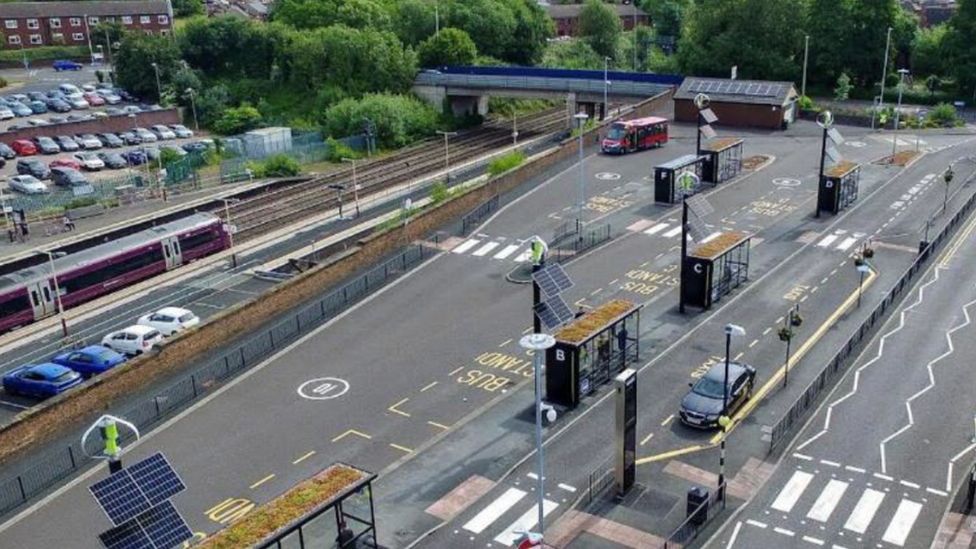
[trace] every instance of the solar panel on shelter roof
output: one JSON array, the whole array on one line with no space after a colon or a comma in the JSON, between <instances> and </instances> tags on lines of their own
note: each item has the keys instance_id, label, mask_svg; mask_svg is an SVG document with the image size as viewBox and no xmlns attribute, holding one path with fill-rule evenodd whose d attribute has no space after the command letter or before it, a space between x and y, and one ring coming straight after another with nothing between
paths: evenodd
<instances>
[{"instance_id":1,"label":"solar panel on shelter roof","mask_svg":"<svg viewBox=\"0 0 976 549\"><path fill-rule=\"evenodd\" d=\"M167 501L140 515L136 520L156 549L171 549L192 538L193 534L183 518L176 509L172 502Z\"/></svg>"},{"instance_id":2,"label":"solar panel on shelter roof","mask_svg":"<svg viewBox=\"0 0 976 549\"><path fill-rule=\"evenodd\" d=\"M544 295L549 298L557 296L563 291L572 287L573 283L568 276L560 264L554 263L532 274L532 278L539 286Z\"/></svg>"},{"instance_id":3,"label":"solar panel on shelter roof","mask_svg":"<svg viewBox=\"0 0 976 549\"><path fill-rule=\"evenodd\" d=\"M844 142L844 138L836 128L831 127L827 131L828 136L834 144L839 145Z\"/></svg>"},{"instance_id":4,"label":"solar panel on shelter roof","mask_svg":"<svg viewBox=\"0 0 976 549\"><path fill-rule=\"evenodd\" d=\"M685 203L688 207L690 212L697 216L702 218L714 212L714 208L703 195L695 195L685 200Z\"/></svg>"},{"instance_id":5,"label":"solar panel on shelter roof","mask_svg":"<svg viewBox=\"0 0 976 549\"><path fill-rule=\"evenodd\" d=\"M126 470L122 470L100 481L89 487L91 493L107 516L116 526L120 525L149 509L151 505L147 497L138 487L135 482Z\"/></svg>"},{"instance_id":6,"label":"solar panel on shelter roof","mask_svg":"<svg viewBox=\"0 0 976 549\"><path fill-rule=\"evenodd\" d=\"M99 538L103 545L108 549L155 549L152 543L147 535L135 520L131 520L121 525L99 534Z\"/></svg>"},{"instance_id":7,"label":"solar panel on shelter roof","mask_svg":"<svg viewBox=\"0 0 976 549\"><path fill-rule=\"evenodd\" d=\"M151 505L156 505L185 490L186 486L164 456L160 453L156 453L148 458L127 468L136 484L148 498Z\"/></svg>"},{"instance_id":8,"label":"solar panel on shelter roof","mask_svg":"<svg viewBox=\"0 0 976 549\"><path fill-rule=\"evenodd\" d=\"M701 114L704 120L707 124L712 124L718 121L718 118L710 108L706 108L701 110Z\"/></svg>"},{"instance_id":9,"label":"solar panel on shelter roof","mask_svg":"<svg viewBox=\"0 0 976 549\"><path fill-rule=\"evenodd\" d=\"M717 134L713 128L709 125L703 125L700 129L704 137L711 139L717 136Z\"/></svg>"}]
</instances>

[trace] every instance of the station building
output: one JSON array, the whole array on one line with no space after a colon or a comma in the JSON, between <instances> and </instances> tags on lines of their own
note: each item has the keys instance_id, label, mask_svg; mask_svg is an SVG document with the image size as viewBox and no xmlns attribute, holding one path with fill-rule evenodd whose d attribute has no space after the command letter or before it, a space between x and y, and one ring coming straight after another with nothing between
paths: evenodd
<instances>
[{"instance_id":1,"label":"station building","mask_svg":"<svg viewBox=\"0 0 976 549\"><path fill-rule=\"evenodd\" d=\"M697 123L698 111L693 99L700 93L706 94L710 100L710 108L718 118L717 126L752 127L774 129L784 129L795 120L797 116L799 95L792 82L743 80L712 78L687 77L673 96L675 121Z\"/></svg>"}]
</instances>

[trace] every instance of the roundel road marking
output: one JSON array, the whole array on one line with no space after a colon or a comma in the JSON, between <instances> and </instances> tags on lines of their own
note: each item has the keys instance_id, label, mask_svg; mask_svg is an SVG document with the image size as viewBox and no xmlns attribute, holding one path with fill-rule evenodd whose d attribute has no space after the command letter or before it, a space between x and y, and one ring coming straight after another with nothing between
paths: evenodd
<instances>
[{"instance_id":1,"label":"roundel road marking","mask_svg":"<svg viewBox=\"0 0 976 549\"><path fill-rule=\"evenodd\" d=\"M602 180L617 180L621 178L621 174L617 173L609 172L600 172L594 175L596 178Z\"/></svg>"},{"instance_id":2,"label":"roundel road marking","mask_svg":"<svg viewBox=\"0 0 976 549\"><path fill-rule=\"evenodd\" d=\"M327 400L336 398L345 394L350 388L349 383L342 379L331 377L326 377L308 380L298 387L297 392L302 397L311 400Z\"/></svg>"}]
</instances>

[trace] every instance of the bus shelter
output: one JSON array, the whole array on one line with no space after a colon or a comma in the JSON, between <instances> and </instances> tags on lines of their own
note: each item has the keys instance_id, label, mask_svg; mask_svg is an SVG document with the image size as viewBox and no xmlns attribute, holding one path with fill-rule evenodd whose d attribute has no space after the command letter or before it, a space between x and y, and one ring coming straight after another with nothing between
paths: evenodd
<instances>
[{"instance_id":1,"label":"bus shelter","mask_svg":"<svg viewBox=\"0 0 976 549\"><path fill-rule=\"evenodd\" d=\"M858 193L861 167L858 163L842 160L824 171L818 191L818 212L823 211L835 214L844 209L857 199Z\"/></svg>"},{"instance_id":2,"label":"bus shelter","mask_svg":"<svg viewBox=\"0 0 976 549\"><path fill-rule=\"evenodd\" d=\"M695 194L701 190L701 180L704 161L704 157L688 154L655 167L655 201L661 203L675 204L681 201L684 197ZM687 172L692 173L697 177L697 181L693 178L680 178L681 174Z\"/></svg>"},{"instance_id":3,"label":"bus shelter","mask_svg":"<svg viewBox=\"0 0 976 549\"><path fill-rule=\"evenodd\" d=\"M721 138L709 140L702 148L701 153L703 157L703 181L716 184L730 180L740 173L742 166L743 145L744 141L740 138Z\"/></svg>"},{"instance_id":4,"label":"bus shelter","mask_svg":"<svg viewBox=\"0 0 976 549\"><path fill-rule=\"evenodd\" d=\"M716 302L747 280L748 276L749 257L751 236L745 233L734 231L720 233L697 246L684 259L684 267L681 273L681 299L683 304L708 309Z\"/></svg>"},{"instance_id":5,"label":"bus shelter","mask_svg":"<svg viewBox=\"0 0 976 549\"><path fill-rule=\"evenodd\" d=\"M639 313L642 306L627 300L615 299L593 309L561 328L554 335L557 343L546 351L546 399L549 403L574 409L582 398L595 391L598 386L612 380L614 376L635 362L639 354Z\"/></svg>"}]
</instances>

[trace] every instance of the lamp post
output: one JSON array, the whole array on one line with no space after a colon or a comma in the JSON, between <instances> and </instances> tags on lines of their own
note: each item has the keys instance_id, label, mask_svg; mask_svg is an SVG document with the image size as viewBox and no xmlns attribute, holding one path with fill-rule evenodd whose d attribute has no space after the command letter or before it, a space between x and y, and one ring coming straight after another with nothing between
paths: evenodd
<instances>
[{"instance_id":1,"label":"lamp post","mask_svg":"<svg viewBox=\"0 0 976 549\"><path fill-rule=\"evenodd\" d=\"M29 78L29 68L30 64L22 41L19 42L19 44L22 55L23 60L23 64L25 68L25 72L27 72Z\"/></svg>"},{"instance_id":2,"label":"lamp post","mask_svg":"<svg viewBox=\"0 0 976 549\"><path fill-rule=\"evenodd\" d=\"M157 88L157 95L160 102L162 101L161 94L161 85L159 67L156 62L152 62L151 65L154 70Z\"/></svg>"},{"instance_id":3,"label":"lamp post","mask_svg":"<svg viewBox=\"0 0 976 549\"><path fill-rule=\"evenodd\" d=\"M710 100L709 96L703 93L699 93L694 97L693 102L698 110L697 117L696 146L696 155L701 155L701 149L702 127L707 123L704 118L702 112L710 106Z\"/></svg>"},{"instance_id":4,"label":"lamp post","mask_svg":"<svg viewBox=\"0 0 976 549\"><path fill-rule=\"evenodd\" d=\"M517 127L517 110L513 108L513 129L512 134L513 142L513 146L517 146L517 141L519 133Z\"/></svg>"},{"instance_id":5,"label":"lamp post","mask_svg":"<svg viewBox=\"0 0 976 549\"><path fill-rule=\"evenodd\" d=\"M231 258L232 268L237 268L237 262L236 253L234 249L234 233L237 229L232 225L229 207L230 203L236 203L240 201L240 199L234 198L221 198L220 200L224 203L225 223L227 226L227 230L229 237L229 241L231 253Z\"/></svg>"},{"instance_id":6,"label":"lamp post","mask_svg":"<svg viewBox=\"0 0 976 549\"><path fill-rule=\"evenodd\" d=\"M784 386L788 386L788 379L790 363L791 347L791 343L793 335L793 328L800 326L802 320L799 314L799 304L795 304L784 317L784 324L779 333L780 339L786 343L786 355L784 371Z\"/></svg>"},{"instance_id":7,"label":"lamp post","mask_svg":"<svg viewBox=\"0 0 976 549\"><path fill-rule=\"evenodd\" d=\"M587 113L581 112L573 116L577 121L579 136L579 180L577 202L577 215L576 226L578 238L582 238L583 211L585 200L585 180L583 160L584 156L583 134L584 127L588 117Z\"/></svg>"},{"instance_id":8,"label":"lamp post","mask_svg":"<svg viewBox=\"0 0 976 549\"><path fill-rule=\"evenodd\" d=\"M68 331L64 315L63 306L56 269L55 270L54 259L56 257L63 257L68 254L65 252L58 252L43 250L45 251L38 251L38 253L46 254L48 256L51 275L53 282L56 301L57 311L62 328L63 336L68 337Z\"/></svg>"},{"instance_id":9,"label":"lamp post","mask_svg":"<svg viewBox=\"0 0 976 549\"><path fill-rule=\"evenodd\" d=\"M899 131L900 119L900 110L902 103L902 98L904 83L904 78L909 72L908 70L903 68L898 70L899 75L898 96L898 100L897 107L895 111L895 118L894 129ZM892 137L892 156L896 155L898 136L897 132Z\"/></svg>"},{"instance_id":10,"label":"lamp post","mask_svg":"<svg viewBox=\"0 0 976 549\"><path fill-rule=\"evenodd\" d=\"M718 481L718 486L720 497L724 498L725 474L725 446L727 429L730 424L730 418L728 417L729 379L730 350L732 336L739 337L745 336L745 329L738 325L729 323L725 326L724 331L726 336L725 357L725 363L723 383L723 405L719 423L723 431L720 447L720 469Z\"/></svg>"},{"instance_id":11,"label":"lamp post","mask_svg":"<svg viewBox=\"0 0 976 549\"><path fill-rule=\"evenodd\" d=\"M347 158L343 157L340 162L347 162L352 164L352 181L354 196L355 209L357 218L360 214L360 208L358 196L358 187L356 165L356 160L351 158Z\"/></svg>"},{"instance_id":12,"label":"lamp post","mask_svg":"<svg viewBox=\"0 0 976 549\"><path fill-rule=\"evenodd\" d=\"M805 46L804 51L803 70L801 90L801 97L806 97L807 71L808 65L809 35L805 35Z\"/></svg>"},{"instance_id":13,"label":"lamp post","mask_svg":"<svg viewBox=\"0 0 976 549\"><path fill-rule=\"evenodd\" d=\"M863 289L863 281L864 277L870 270L869 265L862 258L858 257L855 260L855 265L859 275L858 290L857 305L858 309L860 307Z\"/></svg>"},{"instance_id":14,"label":"lamp post","mask_svg":"<svg viewBox=\"0 0 976 549\"><path fill-rule=\"evenodd\" d=\"M951 165L943 172L943 179L945 184L944 201L942 210L944 214L947 209L947 204L949 192L949 183L954 179L954 174Z\"/></svg>"},{"instance_id":15,"label":"lamp post","mask_svg":"<svg viewBox=\"0 0 976 549\"><path fill-rule=\"evenodd\" d=\"M185 92L190 98L192 114L193 114L194 125L194 129L199 132L199 127L196 108L195 107L195 90L192 88L187 88Z\"/></svg>"},{"instance_id":16,"label":"lamp post","mask_svg":"<svg viewBox=\"0 0 976 549\"><path fill-rule=\"evenodd\" d=\"M437 2L436 1L434 5L435 9L435 34L439 34L439 3Z\"/></svg>"},{"instance_id":17,"label":"lamp post","mask_svg":"<svg viewBox=\"0 0 976 549\"><path fill-rule=\"evenodd\" d=\"M890 45L891 39L892 27L888 27L887 32L886 44L883 65L880 100L879 106L883 106L884 102L884 97L886 74L887 67L889 56Z\"/></svg>"},{"instance_id":18,"label":"lamp post","mask_svg":"<svg viewBox=\"0 0 976 549\"><path fill-rule=\"evenodd\" d=\"M610 85L610 82L608 78L608 69L609 65L610 57L605 56L604 61L604 87L603 110L601 120L607 118L609 114L608 109L608 89Z\"/></svg>"},{"instance_id":19,"label":"lamp post","mask_svg":"<svg viewBox=\"0 0 976 549\"><path fill-rule=\"evenodd\" d=\"M829 111L823 111L817 115L816 123L822 128L822 143L818 176L818 196L816 202L815 213L815 217L820 217L820 194L823 183L824 172L826 153L826 147L830 128L833 123L833 114Z\"/></svg>"},{"instance_id":20,"label":"lamp post","mask_svg":"<svg viewBox=\"0 0 976 549\"><path fill-rule=\"evenodd\" d=\"M449 181L450 175L449 150L449 137L457 135L457 132L436 131L437 133L444 136L445 152L445 168L447 172L446 177Z\"/></svg>"},{"instance_id":21,"label":"lamp post","mask_svg":"<svg viewBox=\"0 0 976 549\"><path fill-rule=\"evenodd\" d=\"M533 333L520 338L520 346L532 353L534 370L535 386L535 429L537 464L538 531L540 539L544 533L544 498L545 494L544 487L544 462L542 428L542 418L543 406L542 402L541 373L545 351L555 345L555 339L550 335L542 333ZM555 420L555 410L550 407L547 411L547 415L550 422Z\"/></svg>"}]
</instances>

